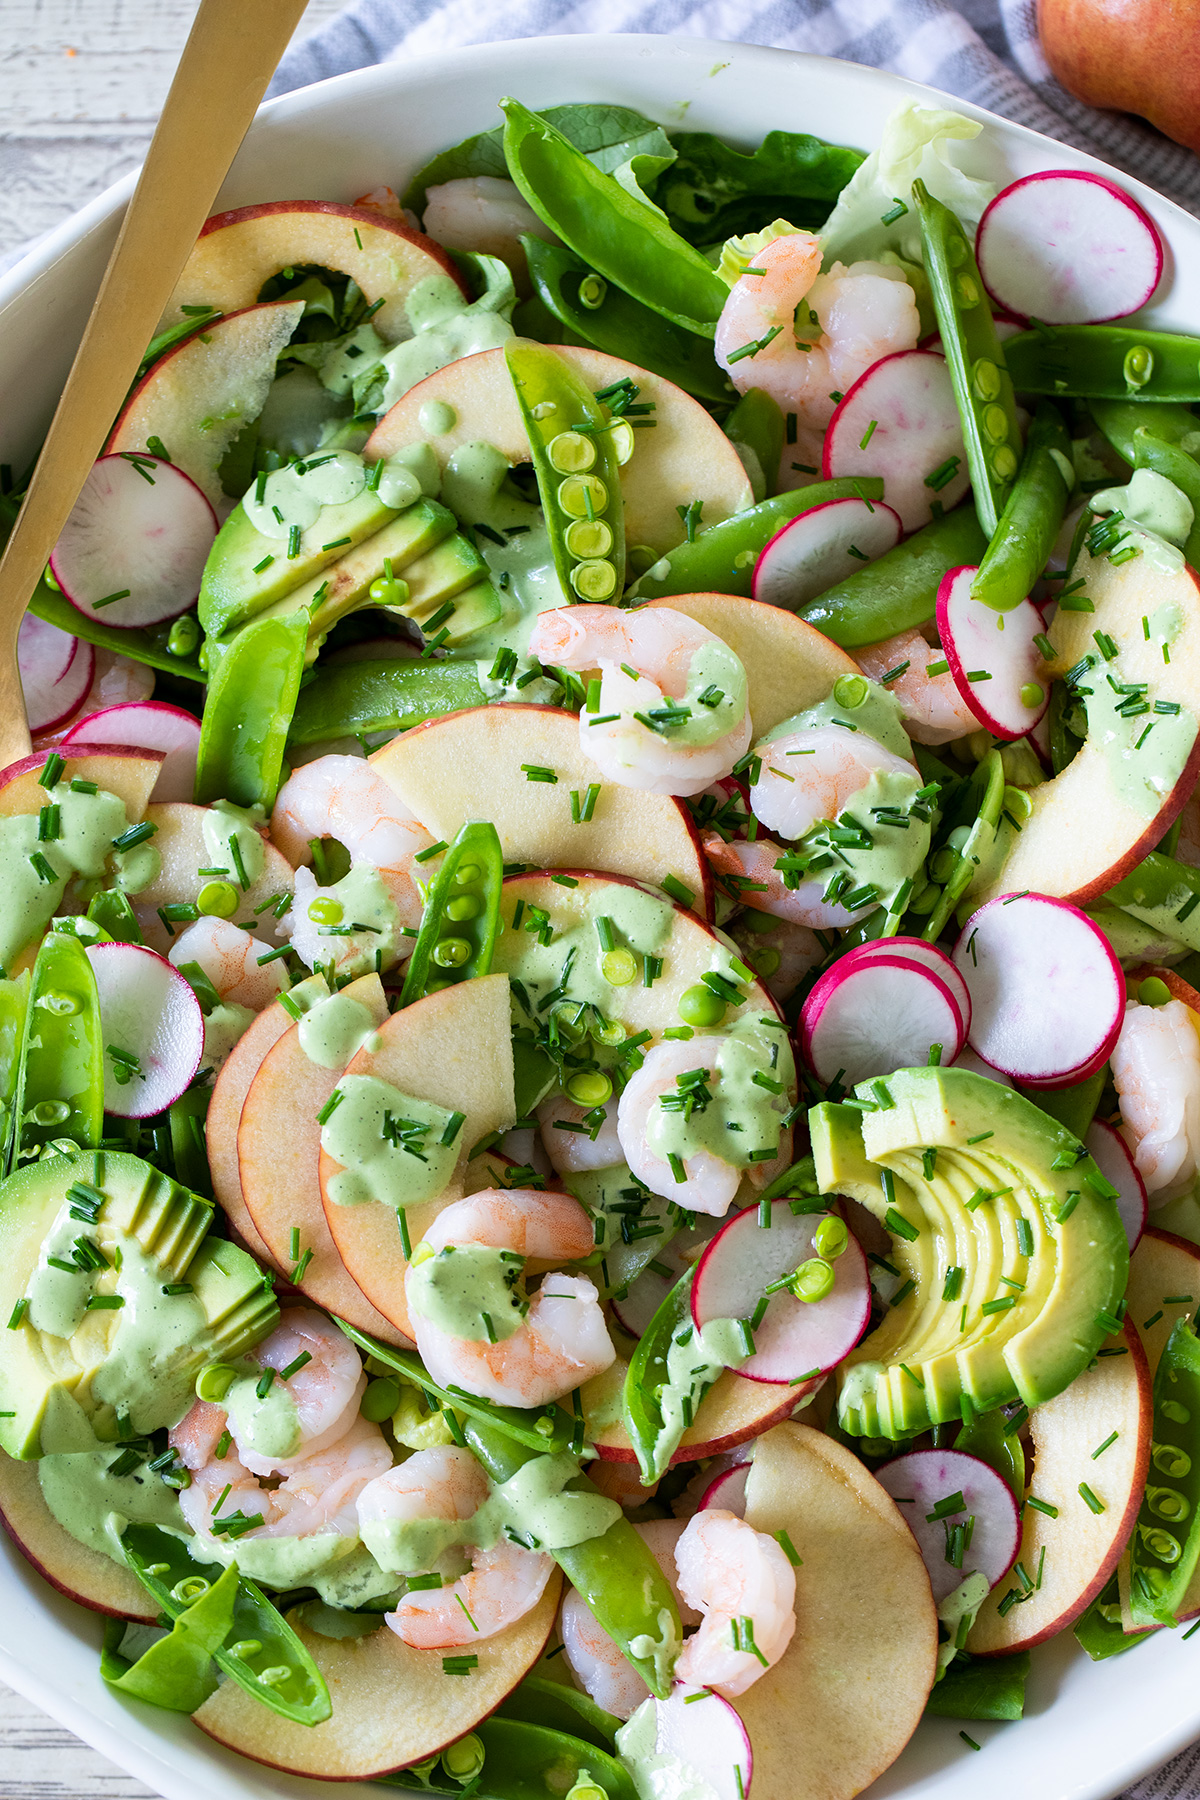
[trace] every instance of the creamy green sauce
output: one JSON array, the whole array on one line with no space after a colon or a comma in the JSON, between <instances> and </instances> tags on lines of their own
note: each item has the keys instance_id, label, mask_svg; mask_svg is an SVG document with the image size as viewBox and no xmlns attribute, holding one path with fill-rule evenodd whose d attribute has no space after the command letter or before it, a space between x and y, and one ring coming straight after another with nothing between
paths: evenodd
<instances>
[{"instance_id":1,"label":"creamy green sauce","mask_svg":"<svg viewBox=\"0 0 1200 1800\"><path fill-rule=\"evenodd\" d=\"M239 886L238 857L245 875L247 889L260 879L265 866L265 849L260 827L266 822L262 807L242 808L226 800L219 800L204 808L201 821L205 856L205 867L222 869Z\"/></svg>"},{"instance_id":2,"label":"creamy green sauce","mask_svg":"<svg viewBox=\"0 0 1200 1800\"><path fill-rule=\"evenodd\" d=\"M385 1600L393 1606L400 1593L394 1575L383 1570L363 1544L359 1542L349 1556L339 1559L312 1577L311 1584L324 1602L332 1607L353 1609L370 1605L377 1608Z\"/></svg>"},{"instance_id":3,"label":"creamy green sauce","mask_svg":"<svg viewBox=\"0 0 1200 1800\"><path fill-rule=\"evenodd\" d=\"M69 783L60 782L45 794L45 805L59 808L59 836L49 840L39 839L38 815L14 815L0 820L0 968L8 968L23 948L48 925L59 906L67 881L76 876L94 880L103 878L109 866L123 876L122 886L133 893L153 879L161 861L151 845L149 857L113 851L113 841L127 829L128 820L123 800L104 789L90 795L74 791Z\"/></svg>"},{"instance_id":4,"label":"creamy green sauce","mask_svg":"<svg viewBox=\"0 0 1200 1800\"><path fill-rule=\"evenodd\" d=\"M356 499L366 485L366 470L362 457L348 450L325 452L268 474L265 481L252 486L243 497L243 507L250 524L265 538L286 540L293 527L305 531L317 522L324 507L342 505ZM262 499L257 498L261 486Z\"/></svg>"},{"instance_id":5,"label":"creamy green sauce","mask_svg":"<svg viewBox=\"0 0 1200 1800\"><path fill-rule=\"evenodd\" d=\"M354 1205L376 1200L397 1211L435 1199L449 1183L461 1148L461 1129L449 1146L441 1142L453 1115L442 1107L407 1095L374 1076L349 1075L343 1078L336 1091L342 1097L320 1130L322 1147L342 1168L330 1179L329 1194L337 1205Z\"/></svg>"},{"instance_id":6,"label":"creamy green sauce","mask_svg":"<svg viewBox=\"0 0 1200 1800\"><path fill-rule=\"evenodd\" d=\"M183 1536L187 1530L180 1512L177 1493L143 1465L128 1475L115 1475L110 1471L124 1453L118 1445L93 1452L43 1456L38 1463L38 1479L44 1500L53 1517L74 1540L124 1566L118 1532L109 1523L113 1514L120 1520L153 1525Z\"/></svg>"},{"instance_id":7,"label":"creamy green sauce","mask_svg":"<svg viewBox=\"0 0 1200 1800\"><path fill-rule=\"evenodd\" d=\"M318 887L304 903L310 910L315 901L336 902L341 914L331 917L331 927L336 927L336 935L324 935L325 920L311 920L319 942L315 959L320 961L336 953L341 974L366 972L381 963L385 967L395 961L402 931L399 911L376 865L365 862L354 862L345 876L329 887ZM359 926L363 929L346 933L345 925Z\"/></svg>"},{"instance_id":8,"label":"creamy green sauce","mask_svg":"<svg viewBox=\"0 0 1200 1800\"><path fill-rule=\"evenodd\" d=\"M607 1015L611 1008L615 989L603 976L603 952L596 929L596 919L607 916L614 924L616 946L627 948L637 956L656 953L669 939L675 913L670 903L631 884L612 883L592 892L578 920L564 929L562 916L554 919L555 936L549 945L541 945L533 932L520 932L521 950L509 973L523 984L534 1005L547 994L563 986L563 972L567 971L564 998L570 1002L591 1004ZM734 982L729 957L714 950L714 966Z\"/></svg>"},{"instance_id":9,"label":"creamy green sauce","mask_svg":"<svg viewBox=\"0 0 1200 1800\"><path fill-rule=\"evenodd\" d=\"M860 1409L866 1397L874 1394L878 1377L884 1372L885 1366L881 1361L863 1360L852 1365L842 1373L839 1400L839 1411L843 1415Z\"/></svg>"},{"instance_id":10,"label":"creamy green sauce","mask_svg":"<svg viewBox=\"0 0 1200 1800\"><path fill-rule=\"evenodd\" d=\"M616 1733L616 1744L621 1761L630 1774L640 1800L719 1800L717 1792L699 1768L676 1757L657 1750L657 1713L654 1699L647 1699Z\"/></svg>"},{"instance_id":11,"label":"creamy green sauce","mask_svg":"<svg viewBox=\"0 0 1200 1800\"><path fill-rule=\"evenodd\" d=\"M778 1150L782 1116L790 1106L791 1062L784 1034L767 1032L750 1021L722 1035L715 1067L707 1063L704 1084L692 1090L698 1098L690 1110L665 1109L659 1101L650 1110L646 1131L647 1146L663 1162L672 1154L685 1160L703 1150L736 1167L748 1167L755 1160L766 1160L760 1153ZM763 1086L763 1080L779 1087L778 1094Z\"/></svg>"},{"instance_id":12,"label":"creamy green sauce","mask_svg":"<svg viewBox=\"0 0 1200 1800\"><path fill-rule=\"evenodd\" d=\"M940 1623L946 1626L949 1632L948 1640L938 1645L936 1681L940 1679L957 1653L956 1640L960 1623L967 1618L972 1624L989 1591L988 1578L977 1570L966 1575L965 1579L937 1605L937 1615Z\"/></svg>"},{"instance_id":13,"label":"creamy green sauce","mask_svg":"<svg viewBox=\"0 0 1200 1800\"><path fill-rule=\"evenodd\" d=\"M519 1286L525 1259L516 1253L480 1245L468 1244L457 1246L450 1245L428 1255L429 1245L416 1247L406 1287L410 1307L450 1336L476 1342L503 1342L515 1334L521 1326L527 1309Z\"/></svg>"},{"instance_id":14,"label":"creamy green sauce","mask_svg":"<svg viewBox=\"0 0 1200 1800\"><path fill-rule=\"evenodd\" d=\"M515 335L509 319L515 297L511 278L498 258L480 258L488 278L484 294L469 303L454 280L440 272L416 283L406 299L406 310L412 336L386 349L355 388L357 401L382 414L418 383L461 357L500 347Z\"/></svg>"},{"instance_id":15,"label":"creamy green sauce","mask_svg":"<svg viewBox=\"0 0 1200 1800\"><path fill-rule=\"evenodd\" d=\"M782 722L765 735L761 742L770 743L803 729L848 723L906 761L912 762L913 746L903 725L900 703L890 691L861 676L841 677L828 698ZM838 699L837 688L842 690L843 698Z\"/></svg>"},{"instance_id":16,"label":"creamy green sauce","mask_svg":"<svg viewBox=\"0 0 1200 1800\"><path fill-rule=\"evenodd\" d=\"M839 845L841 860L836 866L851 877L850 894L869 882L883 899L888 901L908 879L918 877L930 850L932 822L911 814L909 809L924 783L918 770L875 771L839 816L860 822L871 841L868 847ZM894 809L907 818L907 826L886 823L888 815L877 817L877 808ZM765 770L760 779L765 781L773 779Z\"/></svg>"},{"instance_id":17,"label":"creamy green sauce","mask_svg":"<svg viewBox=\"0 0 1200 1800\"><path fill-rule=\"evenodd\" d=\"M275 1379L263 1397L258 1396L257 1386L262 1374L262 1367L254 1363L233 1381L222 1404L235 1426L239 1444L253 1453L275 1460L285 1460L297 1455L301 1446L301 1429L297 1404L286 1383Z\"/></svg>"},{"instance_id":18,"label":"creamy green sauce","mask_svg":"<svg viewBox=\"0 0 1200 1800\"><path fill-rule=\"evenodd\" d=\"M658 1397L663 1424L653 1446L653 1476L663 1475L671 1457L696 1414L702 1399L726 1368L737 1368L748 1355L737 1321L730 1319L711 1320L699 1333L689 1318L674 1332L667 1353L667 1379Z\"/></svg>"},{"instance_id":19,"label":"creamy green sauce","mask_svg":"<svg viewBox=\"0 0 1200 1800\"><path fill-rule=\"evenodd\" d=\"M308 1060L326 1069L344 1069L360 1049L374 1047L375 1023L371 1013L359 1002L343 991L328 995L303 1016L298 1025L299 1045Z\"/></svg>"},{"instance_id":20,"label":"creamy green sauce","mask_svg":"<svg viewBox=\"0 0 1200 1800\"><path fill-rule=\"evenodd\" d=\"M1184 567L1183 547L1193 526L1195 515L1191 501L1172 481L1154 470L1135 469L1127 485L1104 489L1092 495L1089 505L1094 513L1106 515L1118 512L1130 528L1114 547L1115 554L1128 547L1136 548L1153 568L1167 574Z\"/></svg>"},{"instance_id":21,"label":"creamy green sauce","mask_svg":"<svg viewBox=\"0 0 1200 1800\"><path fill-rule=\"evenodd\" d=\"M746 672L739 658L722 640L714 639L700 644L692 655L684 694L675 703L682 709L687 709L691 715L680 726L672 726L669 740L672 746L703 748L715 743L730 733L745 716L748 688ZM718 694L722 697L715 704L701 703L701 694ZM601 693L601 711L609 711ZM625 716L632 720L632 707Z\"/></svg>"},{"instance_id":22,"label":"creamy green sauce","mask_svg":"<svg viewBox=\"0 0 1200 1800\"><path fill-rule=\"evenodd\" d=\"M316 1584L316 1578L351 1556L360 1547L357 1535L323 1531L304 1536L261 1537L249 1532L233 1540L225 1538L193 1538L189 1545L190 1553L196 1561L226 1565L236 1562L242 1575L265 1586L282 1591Z\"/></svg>"},{"instance_id":23,"label":"creamy green sauce","mask_svg":"<svg viewBox=\"0 0 1200 1800\"><path fill-rule=\"evenodd\" d=\"M222 1063L257 1017L254 1011L237 1003L221 1002L205 1018L203 1059L206 1065Z\"/></svg>"},{"instance_id":24,"label":"creamy green sauce","mask_svg":"<svg viewBox=\"0 0 1200 1800\"><path fill-rule=\"evenodd\" d=\"M1185 705L1177 714L1123 717L1117 709L1126 696L1113 690L1102 665L1093 669L1077 691L1084 697L1089 739L1104 752L1115 787L1125 803L1148 821L1157 816L1166 797L1173 791L1183 772L1197 734L1197 718Z\"/></svg>"}]
</instances>

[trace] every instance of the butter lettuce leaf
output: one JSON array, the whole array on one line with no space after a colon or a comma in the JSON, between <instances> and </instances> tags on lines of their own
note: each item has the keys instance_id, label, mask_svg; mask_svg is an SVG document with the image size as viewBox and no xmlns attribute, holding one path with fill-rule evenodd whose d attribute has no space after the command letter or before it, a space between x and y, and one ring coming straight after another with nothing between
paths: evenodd
<instances>
[{"instance_id":1,"label":"butter lettuce leaf","mask_svg":"<svg viewBox=\"0 0 1200 1800\"><path fill-rule=\"evenodd\" d=\"M911 262L921 262L920 235L911 207L911 189L916 178L923 180L929 192L953 211L971 235L996 189L992 184L971 177L949 160L949 147L957 141L971 141L983 130L980 123L954 112L909 104L897 108L886 121L880 147L863 161L839 193L836 205L819 232L825 252L825 264L878 258L888 250Z\"/></svg>"}]
</instances>

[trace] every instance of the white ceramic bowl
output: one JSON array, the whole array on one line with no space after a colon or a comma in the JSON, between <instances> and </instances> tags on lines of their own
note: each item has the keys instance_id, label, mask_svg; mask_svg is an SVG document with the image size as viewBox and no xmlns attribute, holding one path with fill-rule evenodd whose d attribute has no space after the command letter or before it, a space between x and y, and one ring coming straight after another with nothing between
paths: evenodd
<instances>
[{"instance_id":1,"label":"white ceramic bowl","mask_svg":"<svg viewBox=\"0 0 1200 1800\"><path fill-rule=\"evenodd\" d=\"M498 121L495 101L511 93L535 108L568 101L608 101L633 106L669 126L711 130L750 146L772 128L799 130L870 149L878 143L884 118L902 100L953 107L986 123L982 137L957 149L961 166L998 183L1043 168L1103 169L1103 164L982 111L876 69L751 46L654 37L568 36L490 45L356 72L265 105L221 191L221 207L297 197L347 201L385 181L397 189L430 154ZM1126 1656L1092 1666L1067 1636L1035 1652L1024 1722L967 1727L983 1753L962 1744L957 1720L929 1720L870 1794L916 1800L959 1800L968 1786L974 1800L1104 1800L1200 1735L1200 1645L1168 1632ZM329 1785L279 1774L231 1755L199 1734L187 1719L123 1702L106 1690L97 1673L101 1622L55 1594L0 1536L0 1676L168 1800L249 1800L258 1796L330 1795ZM23 468L45 429L99 283L133 180L129 178L89 205L0 281L0 459ZM1200 331L1200 222L1134 180L1117 177L1159 223L1169 258L1151 314L1156 325ZM378 1787L349 1783L336 1790L345 1796L380 1794ZM755 1800L788 1800L787 1796L755 1792Z\"/></svg>"}]
</instances>

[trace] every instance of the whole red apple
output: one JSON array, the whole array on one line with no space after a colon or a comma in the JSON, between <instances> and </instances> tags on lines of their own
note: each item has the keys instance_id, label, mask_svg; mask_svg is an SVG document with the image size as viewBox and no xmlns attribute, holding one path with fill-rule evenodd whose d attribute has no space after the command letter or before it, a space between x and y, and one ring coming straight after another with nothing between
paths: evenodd
<instances>
[{"instance_id":1,"label":"whole red apple","mask_svg":"<svg viewBox=\"0 0 1200 1800\"><path fill-rule=\"evenodd\" d=\"M1200 0L1038 0L1038 31L1052 73L1073 95L1093 106L1138 113L1180 144L1200 153Z\"/></svg>"}]
</instances>

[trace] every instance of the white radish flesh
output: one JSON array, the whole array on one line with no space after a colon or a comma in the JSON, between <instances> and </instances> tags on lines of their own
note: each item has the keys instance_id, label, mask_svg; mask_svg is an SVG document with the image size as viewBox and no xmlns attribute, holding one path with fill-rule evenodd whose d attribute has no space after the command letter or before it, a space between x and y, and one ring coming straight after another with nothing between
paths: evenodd
<instances>
[{"instance_id":1,"label":"white radish flesh","mask_svg":"<svg viewBox=\"0 0 1200 1800\"><path fill-rule=\"evenodd\" d=\"M899 516L906 533L930 522L935 499L947 512L963 497L968 486L966 455L951 379L943 356L915 349L887 356L872 366L847 393L832 415L824 443L823 478L873 474L883 477L885 501Z\"/></svg>"},{"instance_id":2,"label":"white radish flesh","mask_svg":"<svg viewBox=\"0 0 1200 1800\"><path fill-rule=\"evenodd\" d=\"M1161 277L1164 261L1162 244L1153 221L1135 201L1111 181L1091 173L1063 169L1026 176L1001 191L984 212L978 228L976 250L981 277L990 294L1003 307L1025 320L1035 318L1046 325L1092 323L1128 316L1149 302Z\"/></svg>"},{"instance_id":3,"label":"white radish flesh","mask_svg":"<svg viewBox=\"0 0 1200 1800\"><path fill-rule=\"evenodd\" d=\"M114 942L91 946L86 950L98 985L104 1047L105 1111L121 1117L144 1118L163 1112L186 1091L200 1064L204 1041L204 1020L200 1005L186 979L155 951L135 945ZM111 1054L114 1048L133 1063Z\"/></svg>"},{"instance_id":4,"label":"white radish flesh","mask_svg":"<svg viewBox=\"0 0 1200 1800\"><path fill-rule=\"evenodd\" d=\"M63 740L64 747L77 752L98 743L118 743L165 753L165 760L150 800L156 803L192 802L200 734L200 721L183 709L160 702L129 702L108 707L87 716Z\"/></svg>"},{"instance_id":5,"label":"white radish flesh","mask_svg":"<svg viewBox=\"0 0 1200 1800\"><path fill-rule=\"evenodd\" d=\"M941 1045L940 1062L949 1063L958 1055L965 1037L961 1016L947 985L931 971L899 957L882 956L844 970L840 961L822 976L805 1001L801 1015L801 1045L806 1061L826 1087L836 1078L846 1088L901 1068L926 1064L932 1046Z\"/></svg>"},{"instance_id":6,"label":"white radish flesh","mask_svg":"<svg viewBox=\"0 0 1200 1800\"><path fill-rule=\"evenodd\" d=\"M888 1462L875 1471L876 1478L892 1496L912 1531L928 1571L935 1602L943 1600L972 1572L982 1573L993 1588L1015 1561L1022 1536L1018 1505L1007 1482L997 1471L977 1457L957 1450L918 1450ZM974 1521L960 1567L946 1558L948 1540L954 1525L965 1525L969 1518ZM944 1502L962 1500L951 1512L944 1510ZM927 1514L942 1510L944 1517L930 1520Z\"/></svg>"},{"instance_id":7,"label":"white radish flesh","mask_svg":"<svg viewBox=\"0 0 1200 1800\"><path fill-rule=\"evenodd\" d=\"M1045 662L1034 640L1046 630L1040 613L1028 598L1008 612L1000 613L971 596L970 586L978 571L975 567L965 566L948 572L940 583L937 600L937 625L943 652L959 694L987 730L1002 739L1015 739L1031 731L1045 714L1049 703L1049 682L1045 674Z\"/></svg>"},{"instance_id":8,"label":"white radish flesh","mask_svg":"<svg viewBox=\"0 0 1200 1800\"><path fill-rule=\"evenodd\" d=\"M746 1491L750 1465L744 1463L721 1472L707 1486L700 1500L700 1510L719 1508L733 1513L737 1518L745 1519Z\"/></svg>"},{"instance_id":9,"label":"white radish flesh","mask_svg":"<svg viewBox=\"0 0 1200 1800\"><path fill-rule=\"evenodd\" d=\"M1094 1120L1084 1139L1086 1149L1096 1163L1101 1173L1117 1191L1116 1205L1126 1232L1131 1253L1136 1248L1146 1224L1148 1204L1146 1186L1129 1150L1119 1132L1103 1121Z\"/></svg>"},{"instance_id":10,"label":"white radish flesh","mask_svg":"<svg viewBox=\"0 0 1200 1800\"><path fill-rule=\"evenodd\" d=\"M768 1286L791 1275L801 1264L820 1257L813 1239L826 1214L793 1214L785 1201L771 1205L769 1227L760 1223L760 1208L750 1207L728 1221L706 1249L697 1266L691 1297L692 1320L699 1329L719 1318L751 1322L755 1353L737 1367L739 1375L762 1382L792 1383L802 1377L812 1380L840 1363L858 1341L869 1322L870 1288L865 1257L852 1235L841 1255L830 1260L835 1284L822 1300L802 1302L786 1289L770 1296L757 1326L752 1323Z\"/></svg>"},{"instance_id":11,"label":"white radish flesh","mask_svg":"<svg viewBox=\"0 0 1200 1800\"><path fill-rule=\"evenodd\" d=\"M30 733L50 730L70 717L82 703L88 692L93 678L95 658L92 646L27 611L21 621L18 634L18 666Z\"/></svg>"},{"instance_id":12,"label":"white radish flesh","mask_svg":"<svg viewBox=\"0 0 1200 1800\"><path fill-rule=\"evenodd\" d=\"M218 526L211 505L191 479L170 464L147 457L119 454L102 457L92 468L51 555L51 570L65 597L84 615L119 628L143 627L169 621L193 605Z\"/></svg>"},{"instance_id":13,"label":"white radish flesh","mask_svg":"<svg viewBox=\"0 0 1200 1800\"><path fill-rule=\"evenodd\" d=\"M965 982L947 953L921 939L905 935L897 935L859 946L846 953L839 961L847 967L866 964L880 957L897 957L917 964L933 972L948 988L961 1016L961 1027L963 1038L969 1036L970 1016L970 996Z\"/></svg>"},{"instance_id":14,"label":"white radish flesh","mask_svg":"<svg viewBox=\"0 0 1200 1800\"><path fill-rule=\"evenodd\" d=\"M1013 1084L1009 1077L983 1060L969 1046L961 1051L953 1066L962 1070L983 1076L1001 1086L1011 1088Z\"/></svg>"},{"instance_id":15,"label":"white radish flesh","mask_svg":"<svg viewBox=\"0 0 1200 1800\"><path fill-rule=\"evenodd\" d=\"M677 1791L715 1796L715 1800L742 1800L750 1795L753 1763L750 1741L741 1719L732 1705L719 1695L679 1683L667 1700L654 1700L656 1716L656 1752L677 1759L693 1771L693 1782Z\"/></svg>"},{"instance_id":16,"label":"white radish flesh","mask_svg":"<svg viewBox=\"0 0 1200 1800\"><path fill-rule=\"evenodd\" d=\"M1104 935L1082 911L1062 900L1034 894L1004 897L990 902L967 920L952 956L970 991L972 1005L971 1046L986 1062L1023 1083L1053 1087L1075 1084L1106 1059L1117 1040L1126 1002L1123 972Z\"/></svg>"},{"instance_id":17,"label":"white radish flesh","mask_svg":"<svg viewBox=\"0 0 1200 1800\"><path fill-rule=\"evenodd\" d=\"M886 504L845 497L809 509L784 525L761 551L754 570L753 599L792 610L797 610L897 544L903 530L898 515Z\"/></svg>"}]
</instances>

